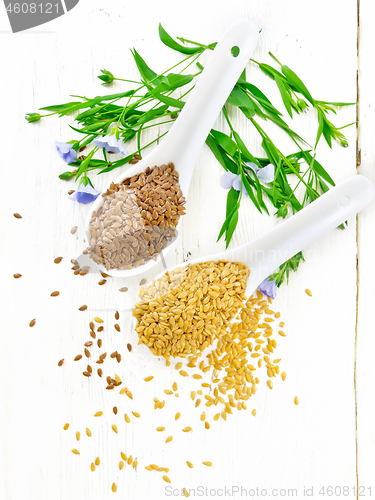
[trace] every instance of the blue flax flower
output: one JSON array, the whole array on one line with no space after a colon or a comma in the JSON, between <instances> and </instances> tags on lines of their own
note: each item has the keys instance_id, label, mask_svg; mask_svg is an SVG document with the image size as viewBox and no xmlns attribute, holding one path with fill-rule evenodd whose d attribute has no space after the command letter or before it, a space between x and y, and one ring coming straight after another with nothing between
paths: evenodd
<instances>
[{"instance_id":1,"label":"blue flax flower","mask_svg":"<svg viewBox=\"0 0 375 500\"><path fill-rule=\"evenodd\" d=\"M269 183L274 181L275 173L275 168L273 164L269 164L262 168L259 168L255 163L251 162L245 162L245 166L246 165L252 169L258 178L260 180L266 183Z\"/></svg>"},{"instance_id":2,"label":"blue flax flower","mask_svg":"<svg viewBox=\"0 0 375 500\"><path fill-rule=\"evenodd\" d=\"M74 162L77 158L77 152L72 148L72 144L65 143L63 142L55 141L56 148L61 158L68 164Z\"/></svg>"},{"instance_id":3,"label":"blue flax flower","mask_svg":"<svg viewBox=\"0 0 375 500\"><path fill-rule=\"evenodd\" d=\"M88 204L94 201L101 193L101 192L96 190L89 184L85 186L82 183L76 191L69 196L69 200L76 201L83 204Z\"/></svg>"},{"instance_id":4,"label":"blue flax flower","mask_svg":"<svg viewBox=\"0 0 375 500\"><path fill-rule=\"evenodd\" d=\"M264 279L258 288L263 294L273 299L276 297L277 288L275 280L269 280L269 278Z\"/></svg>"},{"instance_id":5,"label":"blue flax flower","mask_svg":"<svg viewBox=\"0 0 375 500\"><path fill-rule=\"evenodd\" d=\"M236 191L240 191L241 189L241 175L234 174L230 172L226 172L221 176L220 183L221 187L225 189L229 189L233 187ZM248 197L248 193L243 185L242 190L245 197Z\"/></svg>"},{"instance_id":6,"label":"blue flax flower","mask_svg":"<svg viewBox=\"0 0 375 500\"><path fill-rule=\"evenodd\" d=\"M105 148L106 152L111 152L116 154L120 153L127 157L128 153L124 148L122 141L119 139L117 139L115 134L108 134L103 137L99 137L95 138L93 142L100 148Z\"/></svg>"}]
</instances>

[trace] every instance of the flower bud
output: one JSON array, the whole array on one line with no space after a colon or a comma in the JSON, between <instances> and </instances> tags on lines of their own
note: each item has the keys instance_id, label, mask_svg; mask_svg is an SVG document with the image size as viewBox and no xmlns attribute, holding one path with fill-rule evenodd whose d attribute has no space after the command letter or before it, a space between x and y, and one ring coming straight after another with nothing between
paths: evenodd
<instances>
[{"instance_id":1,"label":"flower bud","mask_svg":"<svg viewBox=\"0 0 375 500\"><path fill-rule=\"evenodd\" d=\"M115 78L111 72L104 69L99 71L103 72L101 73L103 74L97 77L102 80L104 83L105 84L109 84L113 82Z\"/></svg>"},{"instance_id":2,"label":"flower bud","mask_svg":"<svg viewBox=\"0 0 375 500\"><path fill-rule=\"evenodd\" d=\"M27 113L25 116L25 118L29 123L39 121L41 119L41 115L38 113Z\"/></svg>"},{"instance_id":3,"label":"flower bud","mask_svg":"<svg viewBox=\"0 0 375 500\"><path fill-rule=\"evenodd\" d=\"M74 172L68 171L66 171L59 175L59 178L63 180L67 180L71 179L74 175Z\"/></svg>"}]
</instances>

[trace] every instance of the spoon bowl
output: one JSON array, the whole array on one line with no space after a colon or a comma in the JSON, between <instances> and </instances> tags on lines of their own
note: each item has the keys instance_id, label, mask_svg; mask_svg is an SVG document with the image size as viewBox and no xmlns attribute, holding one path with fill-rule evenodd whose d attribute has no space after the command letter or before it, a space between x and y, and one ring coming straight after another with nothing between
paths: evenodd
<instances>
[{"instance_id":1,"label":"spoon bowl","mask_svg":"<svg viewBox=\"0 0 375 500\"><path fill-rule=\"evenodd\" d=\"M259 31L252 21L244 19L240 19L231 24L217 44L179 116L166 136L148 155L116 178L113 182L120 185L125 179L139 174L145 171L147 167L151 168L170 162L174 164L179 176L180 189L186 199L189 189L192 175L198 154L205 141L214 122L246 65L257 42ZM155 260L151 259L147 263L128 270L111 269L107 270L104 265L99 265L100 270L114 277L128 277L144 273L160 262L161 258L160 253ZM93 204L85 224L85 230L88 243L90 243L90 236L89 229L92 211L97 211L104 202L104 198L100 195ZM165 255L173 245L176 238L161 252Z\"/></svg>"}]
</instances>

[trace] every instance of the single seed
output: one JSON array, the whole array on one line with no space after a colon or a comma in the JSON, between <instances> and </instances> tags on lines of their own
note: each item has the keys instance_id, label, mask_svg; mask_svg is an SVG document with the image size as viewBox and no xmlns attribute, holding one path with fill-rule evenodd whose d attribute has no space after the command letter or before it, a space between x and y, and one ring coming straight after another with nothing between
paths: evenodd
<instances>
[{"instance_id":1,"label":"single seed","mask_svg":"<svg viewBox=\"0 0 375 500\"><path fill-rule=\"evenodd\" d=\"M85 377L90 377L91 375L88 371L84 371L83 374Z\"/></svg>"},{"instance_id":2,"label":"single seed","mask_svg":"<svg viewBox=\"0 0 375 500\"><path fill-rule=\"evenodd\" d=\"M177 412L175 416L175 420L178 420L179 419L181 414L179 413L181 412Z\"/></svg>"},{"instance_id":3,"label":"single seed","mask_svg":"<svg viewBox=\"0 0 375 500\"><path fill-rule=\"evenodd\" d=\"M220 413L216 414L213 418L215 420L216 422L219 418L220 416Z\"/></svg>"},{"instance_id":4,"label":"single seed","mask_svg":"<svg viewBox=\"0 0 375 500\"><path fill-rule=\"evenodd\" d=\"M78 430L76 433L76 438L78 442L80 439L80 433Z\"/></svg>"},{"instance_id":5,"label":"single seed","mask_svg":"<svg viewBox=\"0 0 375 500\"><path fill-rule=\"evenodd\" d=\"M191 462L187 461L186 462L189 468L193 468L194 466Z\"/></svg>"},{"instance_id":6,"label":"single seed","mask_svg":"<svg viewBox=\"0 0 375 500\"><path fill-rule=\"evenodd\" d=\"M120 326L116 323L114 326L117 331L120 332L121 331Z\"/></svg>"},{"instance_id":7,"label":"single seed","mask_svg":"<svg viewBox=\"0 0 375 500\"><path fill-rule=\"evenodd\" d=\"M160 426L155 429L159 432L161 432L165 430L165 428L166 427Z\"/></svg>"},{"instance_id":8,"label":"single seed","mask_svg":"<svg viewBox=\"0 0 375 500\"><path fill-rule=\"evenodd\" d=\"M169 436L169 438L168 436L165 442L167 443L173 440L173 436Z\"/></svg>"},{"instance_id":9,"label":"single seed","mask_svg":"<svg viewBox=\"0 0 375 500\"><path fill-rule=\"evenodd\" d=\"M119 352L116 357L117 362L120 363L122 358L121 354Z\"/></svg>"},{"instance_id":10,"label":"single seed","mask_svg":"<svg viewBox=\"0 0 375 500\"><path fill-rule=\"evenodd\" d=\"M78 227L77 226L73 226L71 230L71 234L75 234L77 230Z\"/></svg>"},{"instance_id":11,"label":"single seed","mask_svg":"<svg viewBox=\"0 0 375 500\"><path fill-rule=\"evenodd\" d=\"M164 393L168 395L172 395L173 393L174 392L168 389L166 389L165 388Z\"/></svg>"},{"instance_id":12,"label":"single seed","mask_svg":"<svg viewBox=\"0 0 375 500\"><path fill-rule=\"evenodd\" d=\"M177 383L175 382L174 382L172 387L174 391L177 391L178 387Z\"/></svg>"},{"instance_id":13,"label":"single seed","mask_svg":"<svg viewBox=\"0 0 375 500\"><path fill-rule=\"evenodd\" d=\"M283 373L282 371L281 377L284 382L286 378L286 374L287 375L285 371Z\"/></svg>"},{"instance_id":14,"label":"single seed","mask_svg":"<svg viewBox=\"0 0 375 500\"><path fill-rule=\"evenodd\" d=\"M205 428L208 429L210 428L210 425L208 421L205 421Z\"/></svg>"},{"instance_id":15,"label":"single seed","mask_svg":"<svg viewBox=\"0 0 375 500\"><path fill-rule=\"evenodd\" d=\"M141 417L139 416L141 415L137 412L132 411L132 414L137 418Z\"/></svg>"},{"instance_id":16,"label":"single seed","mask_svg":"<svg viewBox=\"0 0 375 500\"><path fill-rule=\"evenodd\" d=\"M59 291L55 291L51 293L51 296L54 297L58 296L60 293Z\"/></svg>"},{"instance_id":17,"label":"single seed","mask_svg":"<svg viewBox=\"0 0 375 500\"><path fill-rule=\"evenodd\" d=\"M83 306L79 307L79 311L85 311L87 309L87 305L81 305Z\"/></svg>"},{"instance_id":18,"label":"single seed","mask_svg":"<svg viewBox=\"0 0 375 500\"><path fill-rule=\"evenodd\" d=\"M98 417L103 415L103 412L101 411L99 411L95 413L94 416L94 417Z\"/></svg>"},{"instance_id":19,"label":"single seed","mask_svg":"<svg viewBox=\"0 0 375 500\"><path fill-rule=\"evenodd\" d=\"M58 264L59 263L62 261L63 257L58 257L54 259L54 263Z\"/></svg>"},{"instance_id":20,"label":"single seed","mask_svg":"<svg viewBox=\"0 0 375 500\"><path fill-rule=\"evenodd\" d=\"M294 398L294 402L296 406L297 405L299 404L299 400L297 396Z\"/></svg>"},{"instance_id":21,"label":"single seed","mask_svg":"<svg viewBox=\"0 0 375 500\"><path fill-rule=\"evenodd\" d=\"M171 482L168 476L164 475L163 476L163 480L168 483L172 483Z\"/></svg>"},{"instance_id":22,"label":"single seed","mask_svg":"<svg viewBox=\"0 0 375 500\"><path fill-rule=\"evenodd\" d=\"M13 273L13 277L16 279L20 278L21 277L23 276L19 273L15 273L14 275Z\"/></svg>"},{"instance_id":23,"label":"single seed","mask_svg":"<svg viewBox=\"0 0 375 500\"><path fill-rule=\"evenodd\" d=\"M128 351L131 352L132 348L131 344L129 343L128 342L127 347Z\"/></svg>"},{"instance_id":24,"label":"single seed","mask_svg":"<svg viewBox=\"0 0 375 500\"><path fill-rule=\"evenodd\" d=\"M96 468L94 463L91 463L91 467L90 465L91 471L95 471L95 467Z\"/></svg>"},{"instance_id":25,"label":"single seed","mask_svg":"<svg viewBox=\"0 0 375 500\"><path fill-rule=\"evenodd\" d=\"M103 320L102 319L98 317L94 317L94 321L98 323L103 323Z\"/></svg>"},{"instance_id":26,"label":"single seed","mask_svg":"<svg viewBox=\"0 0 375 500\"><path fill-rule=\"evenodd\" d=\"M98 456L95 460L95 465L98 466L100 465L100 460Z\"/></svg>"},{"instance_id":27,"label":"single seed","mask_svg":"<svg viewBox=\"0 0 375 500\"><path fill-rule=\"evenodd\" d=\"M119 461L119 470L123 470L122 469L124 466L124 461Z\"/></svg>"},{"instance_id":28,"label":"single seed","mask_svg":"<svg viewBox=\"0 0 375 500\"><path fill-rule=\"evenodd\" d=\"M112 430L116 433L118 433L118 429L116 425L114 423L112 426Z\"/></svg>"},{"instance_id":29,"label":"single seed","mask_svg":"<svg viewBox=\"0 0 375 500\"><path fill-rule=\"evenodd\" d=\"M256 416L257 411L255 410L257 409L253 409L252 411L252 415L255 416Z\"/></svg>"},{"instance_id":30,"label":"single seed","mask_svg":"<svg viewBox=\"0 0 375 500\"><path fill-rule=\"evenodd\" d=\"M133 465L132 466L134 470L137 466L138 464L138 462L136 459L133 463Z\"/></svg>"},{"instance_id":31,"label":"single seed","mask_svg":"<svg viewBox=\"0 0 375 500\"><path fill-rule=\"evenodd\" d=\"M123 287L118 290L121 292L127 292L128 290L128 288L127 287Z\"/></svg>"},{"instance_id":32,"label":"single seed","mask_svg":"<svg viewBox=\"0 0 375 500\"><path fill-rule=\"evenodd\" d=\"M15 213L13 214L15 218L20 219L23 217L18 213Z\"/></svg>"},{"instance_id":33,"label":"single seed","mask_svg":"<svg viewBox=\"0 0 375 500\"><path fill-rule=\"evenodd\" d=\"M105 279L103 279L101 280L97 283L101 286L105 284L107 280Z\"/></svg>"},{"instance_id":34,"label":"single seed","mask_svg":"<svg viewBox=\"0 0 375 500\"><path fill-rule=\"evenodd\" d=\"M187 377L188 375L188 373L186 371L180 370L180 372L179 372L181 376Z\"/></svg>"},{"instance_id":35,"label":"single seed","mask_svg":"<svg viewBox=\"0 0 375 500\"><path fill-rule=\"evenodd\" d=\"M192 428L189 426L185 427L183 430L182 428L183 432L188 432L192 431Z\"/></svg>"},{"instance_id":36,"label":"single seed","mask_svg":"<svg viewBox=\"0 0 375 500\"><path fill-rule=\"evenodd\" d=\"M80 453L77 449L73 448L72 451L74 454L79 455Z\"/></svg>"},{"instance_id":37,"label":"single seed","mask_svg":"<svg viewBox=\"0 0 375 500\"><path fill-rule=\"evenodd\" d=\"M69 423L66 423L63 428L65 430L67 430L69 427Z\"/></svg>"},{"instance_id":38,"label":"single seed","mask_svg":"<svg viewBox=\"0 0 375 500\"><path fill-rule=\"evenodd\" d=\"M88 428L86 428L86 435L89 437L93 436L92 435L92 433L90 429Z\"/></svg>"},{"instance_id":39,"label":"single seed","mask_svg":"<svg viewBox=\"0 0 375 500\"><path fill-rule=\"evenodd\" d=\"M100 349L102 346L102 339L99 338L97 341L97 344Z\"/></svg>"},{"instance_id":40,"label":"single seed","mask_svg":"<svg viewBox=\"0 0 375 500\"><path fill-rule=\"evenodd\" d=\"M80 354L78 355L74 358L74 361L77 361L81 359L82 357L82 355Z\"/></svg>"},{"instance_id":41,"label":"single seed","mask_svg":"<svg viewBox=\"0 0 375 500\"><path fill-rule=\"evenodd\" d=\"M113 413L116 415L118 412L118 410L116 406L114 406L113 409Z\"/></svg>"},{"instance_id":42,"label":"single seed","mask_svg":"<svg viewBox=\"0 0 375 500\"><path fill-rule=\"evenodd\" d=\"M62 366L63 362L64 364L64 359L62 359L58 362L58 366Z\"/></svg>"},{"instance_id":43,"label":"single seed","mask_svg":"<svg viewBox=\"0 0 375 500\"><path fill-rule=\"evenodd\" d=\"M115 482L112 484L112 492L116 492L117 490L117 486Z\"/></svg>"},{"instance_id":44,"label":"single seed","mask_svg":"<svg viewBox=\"0 0 375 500\"><path fill-rule=\"evenodd\" d=\"M139 285L142 286L145 284L146 284L147 280L144 278L140 281Z\"/></svg>"},{"instance_id":45,"label":"single seed","mask_svg":"<svg viewBox=\"0 0 375 500\"><path fill-rule=\"evenodd\" d=\"M32 319L29 324L30 327L33 327L35 325L36 321L36 319Z\"/></svg>"},{"instance_id":46,"label":"single seed","mask_svg":"<svg viewBox=\"0 0 375 500\"><path fill-rule=\"evenodd\" d=\"M212 466L213 465L212 462L208 461L203 461L202 463L207 466Z\"/></svg>"},{"instance_id":47,"label":"single seed","mask_svg":"<svg viewBox=\"0 0 375 500\"><path fill-rule=\"evenodd\" d=\"M126 463L127 459L127 456L122 452L120 452L122 458Z\"/></svg>"},{"instance_id":48,"label":"single seed","mask_svg":"<svg viewBox=\"0 0 375 500\"><path fill-rule=\"evenodd\" d=\"M101 378L103 373L101 368L100 367L97 371L98 374Z\"/></svg>"},{"instance_id":49,"label":"single seed","mask_svg":"<svg viewBox=\"0 0 375 500\"><path fill-rule=\"evenodd\" d=\"M86 348L85 348L84 352L87 358L89 358L91 355L88 349Z\"/></svg>"},{"instance_id":50,"label":"single seed","mask_svg":"<svg viewBox=\"0 0 375 500\"><path fill-rule=\"evenodd\" d=\"M125 421L128 423L130 423L130 418L126 413L125 415Z\"/></svg>"},{"instance_id":51,"label":"single seed","mask_svg":"<svg viewBox=\"0 0 375 500\"><path fill-rule=\"evenodd\" d=\"M129 456L127 461L128 465L131 465L132 464L132 460L133 460L131 455Z\"/></svg>"},{"instance_id":52,"label":"single seed","mask_svg":"<svg viewBox=\"0 0 375 500\"><path fill-rule=\"evenodd\" d=\"M178 362L175 367L176 370L179 370L183 365L183 363L182 362Z\"/></svg>"},{"instance_id":53,"label":"single seed","mask_svg":"<svg viewBox=\"0 0 375 500\"><path fill-rule=\"evenodd\" d=\"M273 384L271 380L268 380L267 383L268 386L271 390L273 388Z\"/></svg>"}]
</instances>

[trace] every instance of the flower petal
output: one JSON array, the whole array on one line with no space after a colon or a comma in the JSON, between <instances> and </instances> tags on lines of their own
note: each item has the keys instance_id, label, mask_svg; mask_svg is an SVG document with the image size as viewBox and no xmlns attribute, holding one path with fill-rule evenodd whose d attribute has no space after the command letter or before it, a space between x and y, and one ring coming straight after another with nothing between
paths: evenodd
<instances>
[{"instance_id":1,"label":"flower petal","mask_svg":"<svg viewBox=\"0 0 375 500\"><path fill-rule=\"evenodd\" d=\"M273 299L276 297L277 288L275 280L270 281L268 277L258 286L259 290L265 295Z\"/></svg>"},{"instance_id":2,"label":"flower petal","mask_svg":"<svg viewBox=\"0 0 375 500\"><path fill-rule=\"evenodd\" d=\"M256 175L259 169L257 165L255 163L251 162L244 162L245 165L253 170Z\"/></svg>"},{"instance_id":3,"label":"flower petal","mask_svg":"<svg viewBox=\"0 0 375 500\"><path fill-rule=\"evenodd\" d=\"M273 182L275 177L275 169L274 165L271 163L261 169L259 169L257 173L257 177L264 182L267 183Z\"/></svg>"},{"instance_id":4,"label":"flower petal","mask_svg":"<svg viewBox=\"0 0 375 500\"><path fill-rule=\"evenodd\" d=\"M87 204L93 202L101 193L102 192L96 190L89 184L86 186L82 185L73 193L69 197L70 200L80 202L78 203Z\"/></svg>"},{"instance_id":5,"label":"flower petal","mask_svg":"<svg viewBox=\"0 0 375 500\"><path fill-rule=\"evenodd\" d=\"M221 187L225 189L229 189L232 187L234 179L238 176L237 175L232 173L233 172L226 172L221 176L220 181L220 183Z\"/></svg>"},{"instance_id":6,"label":"flower petal","mask_svg":"<svg viewBox=\"0 0 375 500\"><path fill-rule=\"evenodd\" d=\"M233 182L232 186L234 190L240 191L241 189L241 175L237 175Z\"/></svg>"}]
</instances>

